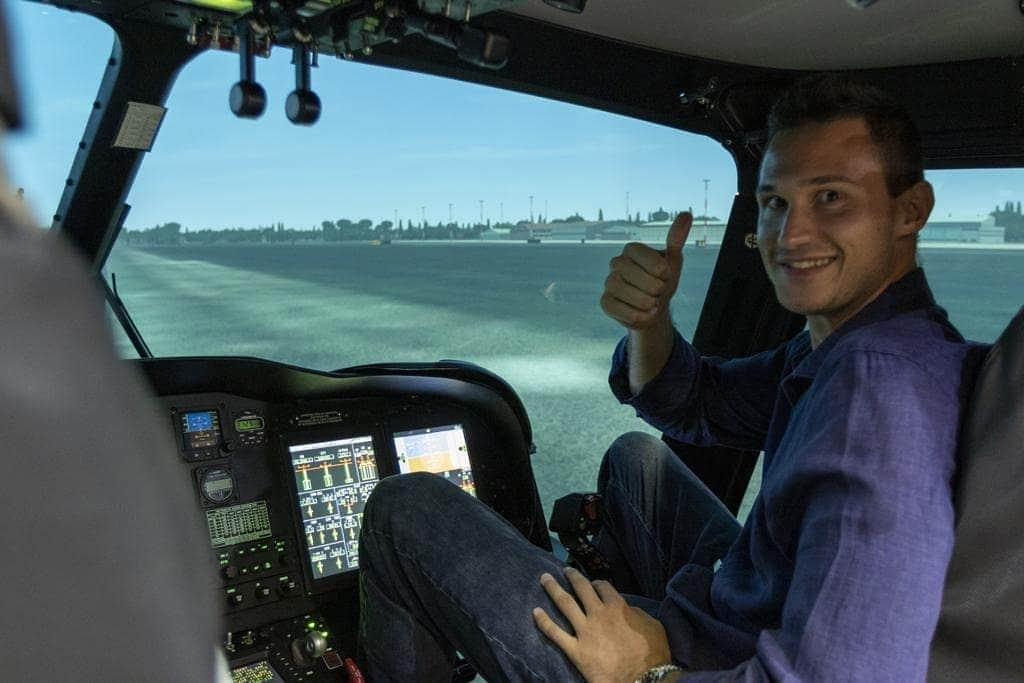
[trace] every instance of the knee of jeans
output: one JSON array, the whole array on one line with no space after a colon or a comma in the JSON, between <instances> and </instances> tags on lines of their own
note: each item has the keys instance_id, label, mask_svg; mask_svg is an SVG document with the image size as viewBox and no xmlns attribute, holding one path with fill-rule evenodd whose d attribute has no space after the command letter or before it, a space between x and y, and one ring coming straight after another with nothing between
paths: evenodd
<instances>
[{"instance_id":1,"label":"knee of jeans","mask_svg":"<svg viewBox=\"0 0 1024 683\"><path fill-rule=\"evenodd\" d=\"M628 473L632 471L637 473L659 468L664 458L669 452L668 448L665 443L655 436L641 432L629 432L618 437L612 444L606 453L602 467L603 472L607 470L609 475L614 474L620 477L629 478Z\"/></svg>"},{"instance_id":2,"label":"knee of jeans","mask_svg":"<svg viewBox=\"0 0 1024 683\"><path fill-rule=\"evenodd\" d=\"M367 529L391 533L395 531L416 527L420 519L436 519L436 509L444 507L443 499L459 489L435 474L421 472L386 477L377 484L366 503L362 526Z\"/></svg>"}]
</instances>

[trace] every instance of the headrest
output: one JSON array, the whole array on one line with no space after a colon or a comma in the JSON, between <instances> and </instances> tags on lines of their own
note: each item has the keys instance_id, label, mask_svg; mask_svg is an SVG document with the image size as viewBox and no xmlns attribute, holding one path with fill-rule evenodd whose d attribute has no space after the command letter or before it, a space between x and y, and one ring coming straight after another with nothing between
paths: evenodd
<instances>
[{"instance_id":1,"label":"headrest","mask_svg":"<svg viewBox=\"0 0 1024 683\"><path fill-rule=\"evenodd\" d=\"M1024 516L1024 311L1023 307L992 347L981 366L965 415L960 437L958 478L954 493L957 521L953 552L946 579L939 623L932 646L928 681L1017 680L1024 669L1024 538L1020 526Z\"/></svg>"}]
</instances>

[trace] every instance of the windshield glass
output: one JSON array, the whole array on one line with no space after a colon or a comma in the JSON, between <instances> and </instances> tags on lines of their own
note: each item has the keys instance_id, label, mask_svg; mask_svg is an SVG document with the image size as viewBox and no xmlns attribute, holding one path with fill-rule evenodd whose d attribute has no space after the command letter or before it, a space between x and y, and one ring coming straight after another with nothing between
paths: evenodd
<instances>
[{"instance_id":1,"label":"windshield glass","mask_svg":"<svg viewBox=\"0 0 1024 683\"><path fill-rule=\"evenodd\" d=\"M8 4L8 31L13 47L13 63L17 65L19 93L25 116L25 129L9 135L5 141L6 162L10 186L21 193L40 225L49 226L56 209L90 113L113 42L113 31L109 26L87 15L79 14L37 3L18 2Z\"/></svg>"},{"instance_id":2,"label":"windshield glass","mask_svg":"<svg viewBox=\"0 0 1024 683\"><path fill-rule=\"evenodd\" d=\"M708 219L699 218L693 237L708 246L688 248L685 278L673 308L683 333L693 334L735 188L735 168L727 153L712 140L571 105L433 77L324 59L312 78L325 110L315 127L294 127L284 118L283 99L294 86L289 55L277 50L269 60L258 60L257 72L268 93L268 111L257 121L238 121L228 110L226 92L237 77L237 55L206 52L179 75L158 140L140 172L129 199L133 211L106 267L154 355L251 355L326 371L373 362L468 360L500 374L520 393L531 418L538 450L534 465L545 504L571 489L592 489L599 457L618 433L642 427L631 410L618 405L606 387L610 355L623 329L604 315L598 305L609 261L631 239L662 245L672 215L690 206L702 215L707 190Z\"/></svg>"}]
</instances>

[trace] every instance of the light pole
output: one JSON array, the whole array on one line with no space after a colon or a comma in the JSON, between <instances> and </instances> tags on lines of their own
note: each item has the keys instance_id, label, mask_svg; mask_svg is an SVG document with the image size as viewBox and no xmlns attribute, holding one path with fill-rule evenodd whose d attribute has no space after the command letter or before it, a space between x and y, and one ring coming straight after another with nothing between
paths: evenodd
<instances>
[{"instance_id":1,"label":"light pole","mask_svg":"<svg viewBox=\"0 0 1024 683\"><path fill-rule=\"evenodd\" d=\"M449 225L452 223L453 219L453 204L449 202L448 206L449 210Z\"/></svg>"},{"instance_id":2,"label":"light pole","mask_svg":"<svg viewBox=\"0 0 1024 683\"><path fill-rule=\"evenodd\" d=\"M421 227L424 228L426 227L425 214L425 206L421 206Z\"/></svg>"},{"instance_id":3,"label":"light pole","mask_svg":"<svg viewBox=\"0 0 1024 683\"><path fill-rule=\"evenodd\" d=\"M530 221L531 225L534 221L533 212L533 204L534 196L530 194L529 198L530 204Z\"/></svg>"},{"instance_id":4,"label":"light pole","mask_svg":"<svg viewBox=\"0 0 1024 683\"><path fill-rule=\"evenodd\" d=\"M483 214L484 210L483 206L484 204L484 200L480 199L482 200L477 200L479 201L480 209L480 225L484 225L484 218Z\"/></svg>"},{"instance_id":5,"label":"light pole","mask_svg":"<svg viewBox=\"0 0 1024 683\"><path fill-rule=\"evenodd\" d=\"M704 206L703 223L704 227L703 234L703 238L699 243L700 246L706 246L707 242L708 205L708 187L711 179L703 179L704 187Z\"/></svg>"},{"instance_id":6,"label":"light pole","mask_svg":"<svg viewBox=\"0 0 1024 683\"><path fill-rule=\"evenodd\" d=\"M500 222L504 223L503 204L503 202L499 202L499 218Z\"/></svg>"},{"instance_id":7,"label":"light pole","mask_svg":"<svg viewBox=\"0 0 1024 683\"><path fill-rule=\"evenodd\" d=\"M631 222L630 203L630 194L627 190L626 195L626 221L627 223Z\"/></svg>"}]
</instances>

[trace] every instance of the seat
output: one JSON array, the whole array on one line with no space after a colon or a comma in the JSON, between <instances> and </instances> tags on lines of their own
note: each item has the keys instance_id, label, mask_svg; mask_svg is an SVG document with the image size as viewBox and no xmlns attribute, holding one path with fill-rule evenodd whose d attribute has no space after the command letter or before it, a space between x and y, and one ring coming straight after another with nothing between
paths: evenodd
<instances>
[{"instance_id":1,"label":"seat","mask_svg":"<svg viewBox=\"0 0 1024 683\"><path fill-rule=\"evenodd\" d=\"M954 548L946 579L939 623L932 645L928 681L1019 681L1024 679L1024 535L1016 529L1024 515L1024 311L1022 307L985 357L966 408L959 449L960 466L954 492L957 519Z\"/></svg>"}]
</instances>

